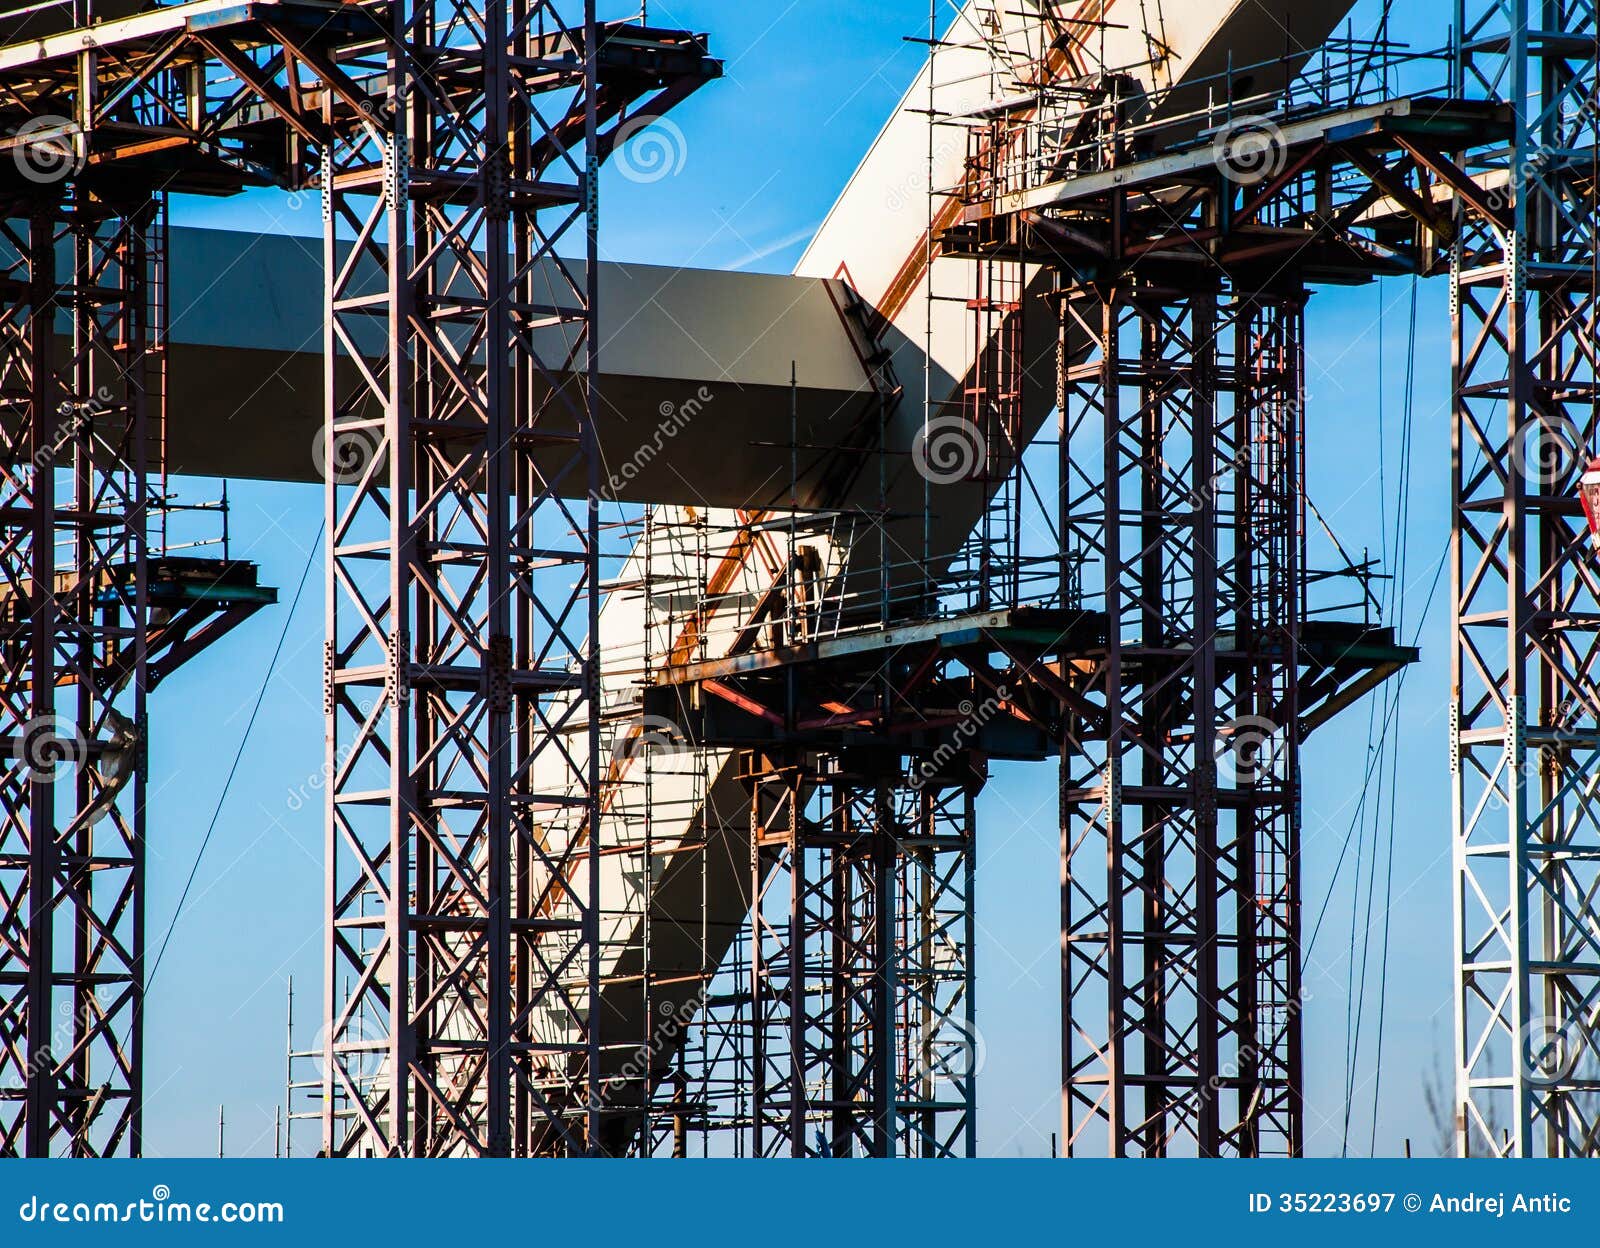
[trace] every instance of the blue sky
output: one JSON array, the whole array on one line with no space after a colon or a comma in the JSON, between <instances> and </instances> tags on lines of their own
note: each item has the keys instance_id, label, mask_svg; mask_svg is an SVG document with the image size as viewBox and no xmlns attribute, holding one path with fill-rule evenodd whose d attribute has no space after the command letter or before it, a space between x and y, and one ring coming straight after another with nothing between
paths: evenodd
<instances>
[{"instance_id":1,"label":"blue sky","mask_svg":"<svg viewBox=\"0 0 1600 1248\"><path fill-rule=\"evenodd\" d=\"M1348 1136L1351 1153L1398 1153L1405 1137L1428 1153L1437 1134L1422 1105L1421 1080L1449 1060L1448 568L1425 619L1421 611L1448 537L1448 319L1441 282L1419 291L1410 515L1399 549L1409 549L1408 575L1396 588L1408 638L1419 626L1425 661L1409 675L1389 736L1396 753L1363 797L1359 779L1374 763L1379 703L1363 703L1309 743L1304 762L1304 868L1308 932L1329 897L1307 971L1308 1134L1311 1152L1338 1154L1345 1140L1346 1080L1354 1086ZM295 976L302 1045L315 1036L321 980L321 556L319 552L240 768L148 996L146 1152L156 1156L214 1153L218 1105L226 1105L228 1154L271 1154L273 1110L283 1099L285 977ZM926 0L758 4L674 0L648 4L651 22L708 30L728 72L673 115L689 140L681 170L648 186L609 175L603 186L603 255L622 260L787 272L914 73L922 51L903 38L926 33ZM978 996L987 1060L980 1078L980 1150L1002 1156L1047 1154L1057 1119L1056 824L1053 767L1004 767L980 800ZM284 601L168 680L152 699L149 942L159 948L208 825L320 524L319 489L237 482L232 486L234 553L257 560ZM1312 498L1348 550L1383 552L1393 568L1411 285L1394 280L1366 290L1318 293L1312 304L1307 459ZM178 223L312 234L322 227L314 198L293 209L279 196L250 195L232 201L175 204ZM1384 1071L1375 1136L1372 1125L1381 946L1386 918L1389 941L1383 1029ZM1443 0L1398 20L1421 46L1443 40ZM1353 1000L1361 1001L1361 1049L1347 1076Z\"/></svg>"}]
</instances>

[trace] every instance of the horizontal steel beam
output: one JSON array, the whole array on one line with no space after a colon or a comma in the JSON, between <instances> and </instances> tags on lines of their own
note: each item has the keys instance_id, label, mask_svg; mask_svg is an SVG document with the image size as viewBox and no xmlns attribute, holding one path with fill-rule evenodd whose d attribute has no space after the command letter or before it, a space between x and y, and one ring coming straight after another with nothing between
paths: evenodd
<instances>
[{"instance_id":1,"label":"horizontal steel beam","mask_svg":"<svg viewBox=\"0 0 1600 1248\"><path fill-rule=\"evenodd\" d=\"M869 378L839 310L838 283L808 278L604 263L599 276L604 307L600 429L606 495L630 501L666 501L713 506L759 506L789 498L791 462L789 415L793 398L802 479L821 448L841 443L872 397ZM320 243L312 238L199 229L171 231L172 312L167 464L172 473L292 481L319 481L323 395ZM565 296L552 285L538 296L558 308ZM376 355L382 343L359 344ZM791 394L791 367L799 379Z\"/></svg>"}]
</instances>

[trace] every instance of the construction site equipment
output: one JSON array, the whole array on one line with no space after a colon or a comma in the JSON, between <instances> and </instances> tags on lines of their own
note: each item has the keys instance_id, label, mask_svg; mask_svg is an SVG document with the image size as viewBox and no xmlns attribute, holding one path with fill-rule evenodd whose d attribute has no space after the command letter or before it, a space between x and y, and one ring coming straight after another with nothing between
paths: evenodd
<instances>
[{"instance_id":1,"label":"construction site equipment","mask_svg":"<svg viewBox=\"0 0 1600 1248\"><path fill-rule=\"evenodd\" d=\"M1455 334L1455 768L1458 1140L1463 1153L1595 1152L1596 949L1590 785L1596 768L1592 556L1577 521L1594 430L1594 0L1458 0L1447 84L1399 91L1402 55L1381 40L1329 39L1348 4L967 2L927 32L928 63L789 280L607 270L597 262L598 169L616 145L720 73L703 36L597 17L594 0L381 5L199 0L52 26L0 47L17 180L6 184L8 543L6 701L20 758L7 785L5 1034L20 1094L0 1088L0 1152L138 1152L145 695L168 666L260 604L247 571L219 565L223 610L194 617L196 570L149 545L150 473L178 470L326 481L326 971L317 1080L290 1078L329 1155L955 1155L976 1150L975 808L992 760L1054 760L1060 769L1063 1138L1068 1155L1294 1155L1304 1148L1299 836L1302 747L1310 733L1418 657L1392 630L1321 613L1317 587L1371 568L1310 566L1304 450L1306 313L1318 286L1451 272ZM168 325L164 192L221 194L263 186L322 196L321 306L300 291L273 333ZM290 383L292 439L232 439L172 403L184 347L201 345L260 372L320 370L320 412ZM785 343L714 378L670 358L675 314L711 297L771 306ZM718 355L756 345L736 312L696 320ZM684 450L727 446L728 469L674 484ZM642 315L613 342L596 333L603 298ZM70 997L71 1046L47 1033Z\"/></svg>"}]
</instances>

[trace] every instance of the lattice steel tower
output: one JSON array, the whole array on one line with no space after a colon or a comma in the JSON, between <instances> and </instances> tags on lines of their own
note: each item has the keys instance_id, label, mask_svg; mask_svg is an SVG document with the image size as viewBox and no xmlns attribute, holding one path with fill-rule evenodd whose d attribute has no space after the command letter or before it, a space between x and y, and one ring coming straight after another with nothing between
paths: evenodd
<instances>
[{"instance_id":1,"label":"lattice steel tower","mask_svg":"<svg viewBox=\"0 0 1600 1248\"><path fill-rule=\"evenodd\" d=\"M1464 154L1451 291L1454 338L1454 702L1451 727L1456 951L1456 1134L1462 1155L1594 1155L1600 1147L1600 942L1600 816L1595 807L1600 776L1600 566L1579 506L1576 480L1595 451L1597 434L1596 174L1599 25L1593 0L1457 0L1456 93L1506 102L1510 140Z\"/></svg>"}]
</instances>

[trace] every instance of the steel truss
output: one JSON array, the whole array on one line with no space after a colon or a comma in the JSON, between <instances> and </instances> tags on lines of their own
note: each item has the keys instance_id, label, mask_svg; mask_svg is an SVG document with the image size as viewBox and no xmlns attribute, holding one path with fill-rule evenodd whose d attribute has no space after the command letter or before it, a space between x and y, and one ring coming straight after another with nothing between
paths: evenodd
<instances>
[{"instance_id":1,"label":"steel truss","mask_svg":"<svg viewBox=\"0 0 1600 1248\"><path fill-rule=\"evenodd\" d=\"M752 927L749 972L751 1156L961 1156L975 1152L974 1084L977 1064L970 963L972 938L973 798L964 788L907 787L903 777L848 757L825 762L775 766L763 759L751 776Z\"/></svg>"},{"instance_id":2,"label":"steel truss","mask_svg":"<svg viewBox=\"0 0 1600 1248\"><path fill-rule=\"evenodd\" d=\"M151 348L151 296L158 288L160 201L141 193L122 201L58 185L7 195L0 227L0 434L0 655L0 732L6 743L0 793L0 1156L138 1154L141 1148L147 664L147 463L162 356Z\"/></svg>"},{"instance_id":3,"label":"steel truss","mask_svg":"<svg viewBox=\"0 0 1600 1248\"><path fill-rule=\"evenodd\" d=\"M1576 480L1598 444L1596 178L1599 23L1594 0L1457 0L1457 94L1509 101L1515 118L1509 143L1467 155L1459 191L1451 295L1454 330L1454 702L1451 727L1456 955L1456 1138L1461 1155L1600 1155L1600 820L1595 809L1600 763L1600 574L1577 499Z\"/></svg>"},{"instance_id":4,"label":"steel truss","mask_svg":"<svg viewBox=\"0 0 1600 1248\"><path fill-rule=\"evenodd\" d=\"M272 149L286 128L259 115L241 129L239 114L253 97L237 78L205 72L220 48L240 56L246 79L279 39L248 13L214 0L94 25L94 37L72 30L0 50L0 77L12 117L6 136L0 258L7 280L0 295L0 449L5 497L0 506L3 726L9 761L0 799L0 1153L137 1154L141 1149L146 696L163 677L273 599L247 563L169 557L150 548L151 513L169 506L148 484L159 463L165 399L165 192L228 193L277 175L292 183L300 148ZM275 19L304 33L343 23L326 8L291 3L273 7Z\"/></svg>"},{"instance_id":5,"label":"steel truss","mask_svg":"<svg viewBox=\"0 0 1600 1248\"><path fill-rule=\"evenodd\" d=\"M0 52L9 96L43 114L72 101L73 118L39 117L1 144L10 157L92 183L86 204L117 204L131 186L222 193L269 182L303 188L320 162L326 214L328 428L322 447L330 541L325 708L329 722L327 1005L321 1102L326 1151L454 1153L593 1150L594 818L597 576L594 311L596 167L616 142L721 72L699 36L595 19L594 5L336 7L288 0L261 9L195 0ZM5 434L20 452L49 434L51 383L32 360L49 358L31 312L48 304L43 284L27 273L9 323L24 420ZM183 610L155 630L162 672L271 596L231 568L237 602L204 629L182 586L194 570L175 569L170 596ZM6 479L19 502L14 555L67 519L110 547L117 531L86 513L109 490L81 486L78 510L44 503L25 464ZM81 259L70 302L83 342L95 298L118 305L116 275ZM141 411L145 347L106 354L134 379L110 411ZM103 610L146 596L142 544L136 574L99 590ZM30 1061L40 1051L42 988L28 988ZM87 363L62 391L74 403L100 383ZM49 611L33 610L29 645L45 656ZM29 838L29 871L51 858L45 840ZM20 893L7 895L7 922L31 903ZM91 735L87 775L109 747ZM46 674L66 667L48 657L25 660ZM121 313L138 343L142 311ZM142 462L127 492L144 502ZM13 575L12 596L44 579ZM79 726L92 735L107 719L84 714ZM97 872L96 902L116 874ZM119 235L104 223L88 245Z\"/></svg>"},{"instance_id":6,"label":"steel truss","mask_svg":"<svg viewBox=\"0 0 1600 1248\"><path fill-rule=\"evenodd\" d=\"M1304 608L1301 448L1303 291L1172 290L1130 282L1061 299L1062 534L1099 561L1110 625L1077 714L1067 718L1062 750L1063 1118L1067 1154L1246 1156L1299 1153L1303 1139L1300 1016L1299 766L1298 647ZM1078 365L1073 343L1094 343L1093 358Z\"/></svg>"},{"instance_id":7,"label":"steel truss","mask_svg":"<svg viewBox=\"0 0 1600 1248\"><path fill-rule=\"evenodd\" d=\"M588 1013L597 993L598 575L595 298L598 32L593 5L396 4L386 39L359 67L387 85L370 121L342 132L326 162L328 565L328 999L323 1100L325 1148L330 1154L477 1155L582 1154L594 1149L599 1040ZM383 332L382 354L348 375L333 362L367 348L375 326Z\"/></svg>"}]
</instances>

